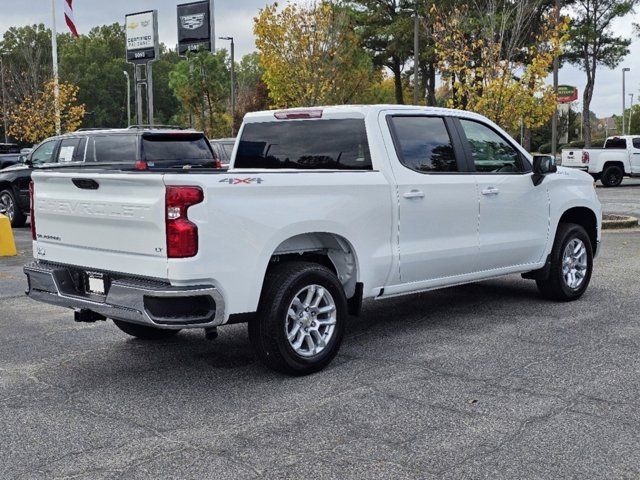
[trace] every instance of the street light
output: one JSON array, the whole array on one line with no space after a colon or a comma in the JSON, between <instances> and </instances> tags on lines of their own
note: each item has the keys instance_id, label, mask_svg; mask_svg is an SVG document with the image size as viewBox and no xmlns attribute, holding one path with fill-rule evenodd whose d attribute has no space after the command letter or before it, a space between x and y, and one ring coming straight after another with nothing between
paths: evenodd
<instances>
[{"instance_id":1,"label":"street light","mask_svg":"<svg viewBox=\"0 0 640 480\"><path fill-rule=\"evenodd\" d=\"M131 120L130 101L130 77L128 71L124 70L123 73L125 75L127 82L127 120L128 120L127 124L128 128L131 124Z\"/></svg>"},{"instance_id":2,"label":"street light","mask_svg":"<svg viewBox=\"0 0 640 480\"><path fill-rule=\"evenodd\" d=\"M632 115L633 103L634 95L632 92L630 95L629 93L630 99L630 106L629 121L627 126L627 130L628 134L631 134L631 123Z\"/></svg>"},{"instance_id":3,"label":"street light","mask_svg":"<svg viewBox=\"0 0 640 480\"><path fill-rule=\"evenodd\" d=\"M234 134L234 124L236 103L235 92L235 70L234 47L234 37L219 37L220 40L225 40L230 41L231 67L231 101L232 129L232 137Z\"/></svg>"},{"instance_id":4,"label":"street light","mask_svg":"<svg viewBox=\"0 0 640 480\"><path fill-rule=\"evenodd\" d=\"M622 70L622 131L622 135L625 135L625 112L626 108L625 99L626 95L625 88L625 78L626 72L630 71L630 68L626 67L625 66Z\"/></svg>"}]
</instances>

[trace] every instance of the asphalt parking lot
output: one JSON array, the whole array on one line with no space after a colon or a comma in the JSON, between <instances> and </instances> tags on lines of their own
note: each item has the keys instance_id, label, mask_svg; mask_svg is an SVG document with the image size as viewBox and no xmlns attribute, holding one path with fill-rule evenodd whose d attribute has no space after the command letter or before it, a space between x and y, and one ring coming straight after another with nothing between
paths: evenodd
<instances>
[{"instance_id":1,"label":"asphalt parking lot","mask_svg":"<svg viewBox=\"0 0 640 480\"><path fill-rule=\"evenodd\" d=\"M515 276L413 296L366 304L362 317L352 320L340 354L325 372L302 378L287 378L265 369L253 359L244 325L224 327L216 341L207 341L200 332L183 332L169 342L149 343L130 339L109 323L75 324L70 311L32 302L21 294L24 289L20 266L30 260L29 228L15 231L21 256L0 261L0 478L22 479L51 478L358 478L640 478L640 294L640 230L606 233L590 288L580 301L569 304L549 303L538 296L534 283ZM640 182L626 180L621 188L597 190L607 213L640 214Z\"/></svg>"}]
</instances>

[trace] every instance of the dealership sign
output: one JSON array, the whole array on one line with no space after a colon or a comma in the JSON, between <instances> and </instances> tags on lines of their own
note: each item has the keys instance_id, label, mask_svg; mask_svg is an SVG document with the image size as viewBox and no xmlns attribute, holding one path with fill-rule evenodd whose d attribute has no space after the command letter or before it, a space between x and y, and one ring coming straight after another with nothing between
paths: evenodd
<instances>
[{"instance_id":1,"label":"dealership sign","mask_svg":"<svg viewBox=\"0 0 640 480\"><path fill-rule=\"evenodd\" d=\"M578 99L578 92L577 88L572 86L566 85L559 85L557 92L557 101L562 104L566 103L570 103Z\"/></svg>"},{"instance_id":2,"label":"dealership sign","mask_svg":"<svg viewBox=\"0 0 640 480\"><path fill-rule=\"evenodd\" d=\"M159 55L158 28L157 27L157 10L153 10L126 15L125 19L126 35L127 61L135 63L146 63L157 59Z\"/></svg>"},{"instance_id":3,"label":"dealership sign","mask_svg":"<svg viewBox=\"0 0 640 480\"><path fill-rule=\"evenodd\" d=\"M197 51L200 47L208 51L212 50L212 43L214 39L213 29L211 20L210 1L208 0L177 5L177 14L178 44L179 55L184 55L189 51Z\"/></svg>"}]
</instances>

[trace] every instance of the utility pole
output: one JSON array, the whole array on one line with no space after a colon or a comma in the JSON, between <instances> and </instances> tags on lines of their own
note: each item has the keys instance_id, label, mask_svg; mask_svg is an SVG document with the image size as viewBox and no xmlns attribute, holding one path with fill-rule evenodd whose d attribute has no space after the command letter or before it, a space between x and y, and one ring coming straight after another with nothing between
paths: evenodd
<instances>
[{"instance_id":1,"label":"utility pole","mask_svg":"<svg viewBox=\"0 0 640 480\"><path fill-rule=\"evenodd\" d=\"M61 115L59 101L59 89L58 66L57 41L56 21L55 12L56 9L55 4L55 0L51 0L52 22L52 59L53 63L54 97L55 125L56 135L61 135Z\"/></svg>"},{"instance_id":2,"label":"utility pole","mask_svg":"<svg viewBox=\"0 0 640 480\"><path fill-rule=\"evenodd\" d=\"M131 114L130 87L130 77L128 71L124 70L123 73L125 75L127 84L127 126L129 127L131 124Z\"/></svg>"},{"instance_id":3,"label":"utility pole","mask_svg":"<svg viewBox=\"0 0 640 480\"><path fill-rule=\"evenodd\" d=\"M3 118L4 130L4 142L8 144L8 125L6 105L6 93L5 89L4 68L3 59L0 53L0 79L1 83L2 105Z\"/></svg>"},{"instance_id":4,"label":"utility pole","mask_svg":"<svg viewBox=\"0 0 640 480\"><path fill-rule=\"evenodd\" d=\"M557 152L558 121L558 115L557 100L555 104L554 113L552 119L552 130L551 149L551 153L555 159ZM558 81L559 59L558 55L555 55L553 62L553 90L555 95L557 96L558 90ZM560 12L560 0L555 0L555 18L557 24Z\"/></svg>"},{"instance_id":5,"label":"utility pole","mask_svg":"<svg viewBox=\"0 0 640 480\"><path fill-rule=\"evenodd\" d=\"M231 132L232 136L235 134L234 123L235 118L236 102L235 79L235 68L234 37L220 37L220 40L226 40L230 41L230 46L231 64L230 68L231 78L231 108L232 124L232 128Z\"/></svg>"},{"instance_id":6,"label":"utility pole","mask_svg":"<svg viewBox=\"0 0 640 480\"><path fill-rule=\"evenodd\" d=\"M414 17L414 81L413 104L418 106L419 96L419 24L418 5L416 0L416 5Z\"/></svg>"},{"instance_id":7,"label":"utility pole","mask_svg":"<svg viewBox=\"0 0 640 480\"><path fill-rule=\"evenodd\" d=\"M626 131L625 126L625 114L626 106L625 102L626 98L626 91L625 80L626 72L630 71L630 68L626 67L622 69L622 130L621 134L624 135Z\"/></svg>"}]
</instances>

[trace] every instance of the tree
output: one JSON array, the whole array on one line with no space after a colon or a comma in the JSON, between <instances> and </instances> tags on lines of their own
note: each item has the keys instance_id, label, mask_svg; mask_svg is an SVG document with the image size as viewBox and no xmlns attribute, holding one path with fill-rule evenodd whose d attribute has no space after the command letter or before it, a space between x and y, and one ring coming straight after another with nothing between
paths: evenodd
<instances>
[{"instance_id":1,"label":"tree","mask_svg":"<svg viewBox=\"0 0 640 480\"><path fill-rule=\"evenodd\" d=\"M633 11L637 0L577 0L574 4L572 10L573 16L565 58L580 68L585 72L587 81L583 93L582 103L583 107L583 125L585 145L591 147L592 133L588 114L593 96L596 74L598 66L603 65L611 69L615 68L628 53L630 41L615 34L611 29L612 20L622 17Z\"/></svg>"},{"instance_id":2,"label":"tree","mask_svg":"<svg viewBox=\"0 0 640 480\"><path fill-rule=\"evenodd\" d=\"M370 58L359 46L358 38L346 13L329 2L323 2L309 7L300 7L290 3L279 12L277 2L262 9L254 20L254 30L260 63L264 71L263 79L269 90L269 95L275 107L308 106L356 102L359 95L370 87L374 72Z\"/></svg>"},{"instance_id":3,"label":"tree","mask_svg":"<svg viewBox=\"0 0 640 480\"><path fill-rule=\"evenodd\" d=\"M232 121L231 117L227 112L227 107L230 91L230 72L227 66L227 50L219 50L214 55L204 49L188 56L187 60L180 61L169 75L169 84L176 97L181 101L182 107L183 122L186 123L184 117L192 114L195 121L195 127L203 131L210 137L217 137L228 136L231 130Z\"/></svg>"},{"instance_id":4,"label":"tree","mask_svg":"<svg viewBox=\"0 0 640 480\"><path fill-rule=\"evenodd\" d=\"M456 7L444 15L433 8L435 45L439 69L443 78L449 85L448 106L476 111L490 118L511 132L519 131L521 124L528 129L543 125L552 115L555 108L555 96L551 87L544 83L554 58L560 51L568 25L567 18L554 22L555 15L547 14L533 40L525 41L528 34L528 25L536 13L536 2L504 2L489 0L482 7L486 15L469 14L467 6Z\"/></svg>"},{"instance_id":5,"label":"tree","mask_svg":"<svg viewBox=\"0 0 640 480\"><path fill-rule=\"evenodd\" d=\"M269 90L262 78L265 72L261 66L258 53L254 52L243 56L239 64L236 65L236 80L237 94L236 109L234 121L234 131L237 131L245 114L249 112L268 109L269 105Z\"/></svg>"},{"instance_id":6,"label":"tree","mask_svg":"<svg viewBox=\"0 0 640 480\"><path fill-rule=\"evenodd\" d=\"M48 137L55 135L55 114L53 88L55 83L51 80L45 83L43 90L26 98L19 104L15 105L9 115L9 134L16 139L26 142L35 144ZM59 101L61 117L61 128L63 132L75 131L80 125L85 113L85 106L77 101L78 86L63 81L59 85Z\"/></svg>"},{"instance_id":7,"label":"tree","mask_svg":"<svg viewBox=\"0 0 640 480\"><path fill-rule=\"evenodd\" d=\"M404 97L402 75L406 63L413 54L413 26L411 2L404 2L400 0L345 0L342 4L351 9L355 21L361 44L373 56L373 61L376 66L388 68L392 73L394 81L395 103L404 104Z\"/></svg>"}]
</instances>

